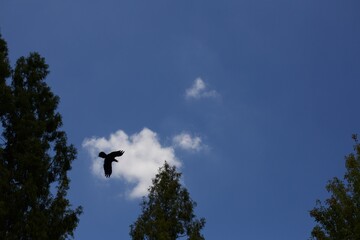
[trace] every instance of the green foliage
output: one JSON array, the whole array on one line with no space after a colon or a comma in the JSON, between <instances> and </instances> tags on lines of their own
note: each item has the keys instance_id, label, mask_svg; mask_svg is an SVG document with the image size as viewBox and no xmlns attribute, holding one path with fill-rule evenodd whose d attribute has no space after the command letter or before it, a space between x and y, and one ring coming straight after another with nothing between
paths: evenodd
<instances>
[{"instance_id":1,"label":"green foliage","mask_svg":"<svg viewBox=\"0 0 360 240\"><path fill-rule=\"evenodd\" d=\"M76 149L71 145L67 145L66 133L58 129L62 126L61 116L56 110L60 99L52 93L50 89L44 81L49 71L44 59L38 53L32 53L27 57L18 58L14 71L10 67L6 42L0 37L0 118L2 126L1 130L2 134L0 149L0 239L65 239L72 235L79 221L78 217L82 211L81 206L72 211L69 201L66 197L70 181L67 176L67 172L71 169L71 163L76 157ZM12 81L6 82L10 76Z\"/></svg>"},{"instance_id":2,"label":"green foliage","mask_svg":"<svg viewBox=\"0 0 360 240\"><path fill-rule=\"evenodd\" d=\"M314 209L310 211L310 214L318 224L312 229L312 239L327 240L339 239L344 240L351 240L360 239L360 146L356 135L352 135L355 142L354 149L356 154L352 153L346 156L346 168L347 170L344 176L344 181L342 181L336 177L328 183L326 187L327 191L331 193L331 197L325 201L324 205L317 199L317 205Z\"/></svg>"},{"instance_id":3,"label":"green foliage","mask_svg":"<svg viewBox=\"0 0 360 240\"><path fill-rule=\"evenodd\" d=\"M165 162L164 166L160 168L158 173L153 180L153 184L149 189L149 193L148 197L143 199L142 205L142 213L134 224L130 226L130 236L135 240L141 240L145 239L152 240L174 240L178 238L187 236L187 239L192 240L203 240L204 238L200 232L205 224L205 218L197 219L196 218L193 211L196 204L190 197L188 192L185 188L181 186L180 181L181 173L176 172L176 168L171 166Z\"/></svg>"}]
</instances>

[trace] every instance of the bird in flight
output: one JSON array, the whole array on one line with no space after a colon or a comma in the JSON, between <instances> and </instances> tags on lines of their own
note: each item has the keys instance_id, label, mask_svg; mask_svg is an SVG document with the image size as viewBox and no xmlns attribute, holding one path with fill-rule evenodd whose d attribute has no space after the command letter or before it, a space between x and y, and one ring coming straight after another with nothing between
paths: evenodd
<instances>
[{"instance_id":1,"label":"bird in flight","mask_svg":"<svg viewBox=\"0 0 360 240\"><path fill-rule=\"evenodd\" d=\"M117 157L121 156L125 153L124 152L123 150L118 150L120 151L115 151L108 154L104 153L105 152L100 152L98 156L102 158L104 158L104 167L105 177L109 178L112 173L112 162L119 162L114 158Z\"/></svg>"}]
</instances>

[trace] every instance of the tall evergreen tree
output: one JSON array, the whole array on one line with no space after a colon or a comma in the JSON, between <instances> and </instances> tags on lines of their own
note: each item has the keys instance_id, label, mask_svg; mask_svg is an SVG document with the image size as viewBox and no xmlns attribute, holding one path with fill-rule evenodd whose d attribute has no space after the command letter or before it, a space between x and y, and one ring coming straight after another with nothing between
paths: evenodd
<instances>
[{"instance_id":1,"label":"tall evergreen tree","mask_svg":"<svg viewBox=\"0 0 360 240\"><path fill-rule=\"evenodd\" d=\"M135 240L142 240L146 239L151 240L174 240L185 236L190 240L203 240L204 238L200 232L205 224L205 218L197 219L196 218L193 211L196 204L190 197L187 189L181 186L180 181L181 173L177 172L175 166L171 167L166 161L164 165L160 170L153 180L153 184L149 189L149 193L148 197L143 199L142 205L142 213L134 224L130 226L130 236Z\"/></svg>"},{"instance_id":2,"label":"tall evergreen tree","mask_svg":"<svg viewBox=\"0 0 360 240\"><path fill-rule=\"evenodd\" d=\"M356 135L352 135L355 142L354 148L355 152L346 156L346 171L343 181L335 177L326 186L327 191L331 193L330 198L325 200L325 203L321 203L321 201L317 200L317 205L314 209L310 211L310 215L314 218L317 224L313 229L311 234L313 239L324 240L335 240L339 239L344 240L351 240L360 239L360 143L359 143Z\"/></svg>"},{"instance_id":3,"label":"tall evergreen tree","mask_svg":"<svg viewBox=\"0 0 360 240\"><path fill-rule=\"evenodd\" d=\"M66 197L70 181L66 173L71 169L71 163L76 157L76 149L71 145L67 145L67 140L65 132L60 130L62 123L61 115L56 111L60 97L55 96L44 81L49 72L44 59L38 53L32 53L27 57L18 58L14 71L10 68L7 45L0 35L0 118L2 126L0 130L2 136L0 142L0 239L65 239L72 235L78 223L82 210L81 206L73 210L69 201Z\"/></svg>"}]
</instances>

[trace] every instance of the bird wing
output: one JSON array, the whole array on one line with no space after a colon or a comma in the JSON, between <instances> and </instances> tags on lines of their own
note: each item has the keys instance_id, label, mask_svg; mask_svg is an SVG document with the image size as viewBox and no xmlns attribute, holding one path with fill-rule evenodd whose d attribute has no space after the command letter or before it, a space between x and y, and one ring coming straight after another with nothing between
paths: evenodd
<instances>
[{"instance_id":1,"label":"bird wing","mask_svg":"<svg viewBox=\"0 0 360 240\"><path fill-rule=\"evenodd\" d=\"M121 156L125 153L124 152L123 150L118 150L120 151L116 151L109 153L111 154L108 154L109 157L114 158L120 156Z\"/></svg>"}]
</instances>

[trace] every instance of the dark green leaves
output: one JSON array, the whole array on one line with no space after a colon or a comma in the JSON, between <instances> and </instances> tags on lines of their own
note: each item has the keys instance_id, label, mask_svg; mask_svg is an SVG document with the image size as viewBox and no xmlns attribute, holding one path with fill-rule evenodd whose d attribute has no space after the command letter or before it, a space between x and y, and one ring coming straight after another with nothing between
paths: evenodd
<instances>
[{"instance_id":1,"label":"dark green leaves","mask_svg":"<svg viewBox=\"0 0 360 240\"><path fill-rule=\"evenodd\" d=\"M2 126L1 130L3 143L0 148L0 239L65 239L73 234L79 220L82 208L71 209L70 202L66 197L70 181L67 176L67 172L71 169L71 163L76 157L76 149L67 143L66 133L60 130L62 123L61 115L56 111L60 98L53 94L45 81L49 71L44 59L37 53L32 53L27 57L21 57L17 62L14 70L10 69L6 44L4 40L0 38L0 118ZM50 185L55 186L55 190L50 192ZM11 75L11 83L7 85L7 80Z\"/></svg>"},{"instance_id":2,"label":"dark green leaves","mask_svg":"<svg viewBox=\"0 0 360 240\"><path fill-rule=\"evenodd\" d=\"M130 236L135 240L141 240L145 239L154 240L174 240L181 237L187 236L187 239L196 240L202 240L204 238L200 232L205 224L205 219L196 219L196 218L193 212L196 204L190 197L187 189L181 186L180 181L181 173L177 172L175 167L171 167L166 161L164 165L160 170L153 180L153 184L149 189L149 193L148 197L143 199L142 205L142 213L134 224L130 226Z\"/></svg>"},{"instance_id":3,"label":"dark green leaves","mask_svg":"<svg viewBox=\"0 0 360 240\"><path fill-rule=\"evenodd\" d=\"M321 240L334 239L343 239L345 240L360 239L360 144L358 143L357 136L353 135L355 143L354 147L355 153L352 153L347 156L345 165L347 170L344 176L344 180L343 181L337 178L331 180L326 187L327 191L331 194L330 198L325 200L324 204L318 200L315 208L309 212L318 224L312 229L312 238Z\"/></svg>"}]
</instances>

